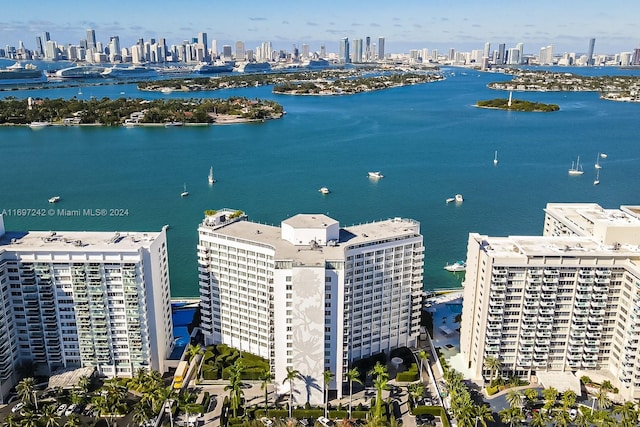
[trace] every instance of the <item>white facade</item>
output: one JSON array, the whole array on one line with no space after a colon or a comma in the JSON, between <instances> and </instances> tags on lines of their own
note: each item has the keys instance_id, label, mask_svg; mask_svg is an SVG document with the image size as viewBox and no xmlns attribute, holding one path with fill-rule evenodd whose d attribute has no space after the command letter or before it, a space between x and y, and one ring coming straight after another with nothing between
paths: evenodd
<instances>
[{"instance_id":1,"label":"white facade","mask_svg":"<svg viewBox=\"0 0 640 427\"><path fill-rule=\"evenodd\" d=\"M308 381L295 383L294 398L298 403L322 403L324 398L323 372L328 368L336 375L329 387L341 396L345 373L352 361L399 347L415 345L419 333L424 249L418 222L399 218L340 229L338 222L322 214L300 214L286 220L278 227L249 222L244 214L222 210L205 218L199 229L198 249L202 308L202 326L206 344L223 343L267 358L270 362L278 394L288 393L289 385L285 380L287 366L297 370Z\"/></svg>"},{"instance_id":2,"label":"white facade","mask_svg":"<svg viewBox=\"0 0 640 427\"><path fill-rule=\"evenodd\" d=\"M164 364L173 347L173 338L169 289L168 263L165 231L158 233L122 232L2 232L4 225L0 215L0 302L4 308L0 313L0 393L3 397L16 380L15 369L25 362L33 362L39 370L49 373L59 368L93 367L106 376L131 376L141 367L165 372Z\"/></svg>"},{"instance_id":3,"label":"white facade","mask_svg":"<svg viewBox=\"0 0 640 427\"><path fill-rule=\"evenodd\" d=\"M640 207L624 206L619 209L607 210L595 204L547 204L543 236L533 237L526 236L492 237L473 234L469 236L461 334L461 351L475 379L488 378L489 371L483 371L484 358L488 356L501 358L503 372L511 372L523 377L529 377L539 372L563 372L596 371L609 378L625 398L640 398L640 225Z\"/></svg>"}]
</instances>

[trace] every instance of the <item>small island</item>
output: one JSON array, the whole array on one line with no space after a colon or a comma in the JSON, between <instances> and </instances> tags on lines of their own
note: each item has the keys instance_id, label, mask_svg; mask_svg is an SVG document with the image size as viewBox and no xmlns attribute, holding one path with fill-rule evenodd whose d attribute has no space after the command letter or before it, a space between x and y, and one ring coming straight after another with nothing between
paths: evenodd
<instances>
[{"instance_id":1,"label":"small island","mask_svg":"<svg viewBox=\"0 0 640 427\"><path fill-rule=\"evenodd\" d=\"M165 126L200 125L255 122L262 122L266 120L281 118L284 113L282 106L274 101L233 97L225 99L183 99L151 100L124 98L114 99L104 98L85 101L74 98L68 99L31 98L20 100L13 96L0 101L0 125L32 125L36 124L57 125L129 126Z\"/></svg>"},{"instance_id":2,"label":"small island","mask_svg":"<svg viewBox=\"0 0 640 427\"><path fill-rule=\"evenodd\" d=\"M481 100L477 102L476 106L482 108L497 109L513 111L530 112L551 112L560 110L558 104L549 104L533 102L522 100L502 98L496 98L498 99L486 100Z\"/></svg>"}]
</instances>

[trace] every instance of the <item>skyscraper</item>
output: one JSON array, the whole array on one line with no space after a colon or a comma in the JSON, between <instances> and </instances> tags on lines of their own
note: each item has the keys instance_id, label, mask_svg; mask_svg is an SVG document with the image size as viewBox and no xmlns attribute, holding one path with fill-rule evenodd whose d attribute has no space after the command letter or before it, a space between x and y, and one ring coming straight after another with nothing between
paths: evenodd
<instances>
[{"instance_id":1,"label":"skyscraper","mask_svg":"<svg viewBox=\"0 0 640 427\"><path fill-rule=\"evenodd\" d=\"M4 398L16 379L15 370L25 363L33 363L37 371L48 374L59 368L95 367L98 372L109 377L118 376L131 377L140 367L165 372L165 362L174 346L170 303L166 235L164 231L157 233L127 232L5 232L3 218L0 214L0 301L0 397Z\"/></svg>"},{"instance_id":2,"label":"skyscraper","mask_svg":"<svg viewBox=\"0 0 640 427\"><path fill-rule=\"evenodd\" d=\"M543 236L492 237L473 233L469 234L461 334L461 354L474 379L488 378L491 372L483 367L487 357L496 357L502 362L501 370L527 379L535 375L545 387L552 386L555 377L575 382L579 391L579 380L575 375L589 375L591 371L604 371L625 400L640 398L640 377L636 374L640 368L640 291L640 206L623 206L618 209L605 209L593 203L551 203L546 206Z\"/></svg>"},{"instance_id":3,"label":"skyscraper","mask_svg":"<svg viewBox=\"0 0 640 427\"><path fill-rule=\"evenodd\" d=\"M86 31L87 43L87 48L95 50L96 48L96 41L95 30L91 29L87 29Z\"/></svg>"},{"instance_id":4,"label":"skyscraper","mask_svg":"<svg viewBox=\"0 0 640 427\"><path fill-rule=\"evenodd\" d=\"M360 63L364 62L363 61L363 40L361 39L358 39L354 40L354 58L353 62Z\"/></svg>"},{"instance_id":5,"label":"skyscraper","mask_svg":"<svg viewBox=\"0 0 640 427\"><path fill-rule=\"evenodd\" d=\"M201 32L199 33L198 34L198 42L201 46L204 52L205 60L208 60L210 55L209 54L209 48L208 44L207 33L205 32Z\"/></svg>"},{"instance_id":6,"label":"skyscraper","mask_svg":"<svg viewBox=\"0 0 640 427\"><path fill-rule=\"evenodd\" d=\"M221 343L261 356L269 360L278 394L288 393L287 368L294 368L312 384L301 400L297 393L292 394L298 403L308 401L312 404L323 403L325 384L323 373L327 369L335 374L335 379L327 386L341 397L346 373L352 361L402 346L414 346L419 335L424 248L419 223L413 220L399 218L342 228L337 221L323 214L300 214L284 220L279 227L250 222L243 212L224 209L205 217L199 228L198 257L202 320L201 326L206 344Z\"/></svg>"},{"instance_id":7,"label":"skyscraper","mask_svg":"<svg viewBox=\"0 0 640 427\"><path fill-rule=\"evenodd\" d=\"M44 50L43 46L42 39L40 36L36 36L36 52L39 58L43 58L44 56Z\"/></svg>"},{"instance_id":8,"label":"skyscraper","mask_svg":"<svg viewBox=\"0 0 640 427\"><path fill-rule=\"evenodd\" d=\"M490 58L491 52L491 47L490 42L486 42L484 46L483 55L483 57L488 58Z\"/></svg>"},{"instance_id":9,"label":"skyscraper","mask_svg":"<svg viewBox=\"0 0 640 427\"><path fill-rule=\"evenodd\" d=\"M587 55L587 66L591 66L594 65L594 58L593 58L595 43L595 38L591 38L589 42L589 45Z\"/></svg>"},{"instance_id":10,"label":"skyscraper","mask_svg":"<svg viewBox=\"0 0 640 427\"><path fill-rule=\"evenodd\" d=\"M351 62L350 53L349 49L350 49L349 41L346 37L342 39L341 38L339 49L339 58L340 62L344 63L348 63Z\"/></svg>"},{"instance_id":11,"label":"skyscraper","mask_svg":"<svg viewBox=\"0 0 640 427\"><path fill-rule=\"evenodd\" d=\"M506 47L504 43L500 43L498 47L498 53L497 58L493 58L496 65L502 65L506 64L505 51L505 47Z\"/></svg>"},{"instance_id":12,"label":"skyscraper","mask_svg":"<svg viewBox=\"0 0 640 427\"><path fill-rule=\"evenodd\" d=\"M370 36L366 36L365 43L365 51L364 58L367 62L371 61L371 38Z\"/></svg>"},{"instance_id":13,"label":"skyscraper","mask_svg":"<svg viewBox=\"0 0 640 427\"><path fill-rule=\"evenodd\" d=\"M378 60L384 60L385 56L385 38L383 37L379 37L378 40Z\"/></svg>"},{"instance_id":14,"label":"skyscraper","mask_svg":"<svg viewBox=\"0 0 640 427\"><path fill-rule=\"evenodd\" d=\"M245 58L245 45L243 41L236 41L235 44L235 59L239 61L243 61Z\"/></svg>"}]
</instances>

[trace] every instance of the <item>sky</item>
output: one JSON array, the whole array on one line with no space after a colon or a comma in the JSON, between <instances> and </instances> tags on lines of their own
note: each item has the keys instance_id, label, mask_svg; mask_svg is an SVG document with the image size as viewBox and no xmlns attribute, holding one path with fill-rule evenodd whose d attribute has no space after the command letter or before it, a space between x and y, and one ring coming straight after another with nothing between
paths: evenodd
<instances>
[{"instance_id":1,"label":"sky","mask_svg":"<svg viewBox=\"0 0 640 427\"><path fill-rule=\"evenodd\" d=\"M52 39L61 44L77 44L86 37L87 28L95 29L97 40L106 45L112 35L119 35L122 48L131 46L140 38L165 38L168 45L178 44L204 31L221 46L243 40L247 49L252 49L263 41L270 41L274 49L291 49L308 43L311 51L319 51L321 44L325 44L328 52L337 52L340 38L347 37L351 40L370 36L375 43L380 35L385 37L385 52L390 53L406 53L411 49L437 49L443 52L451 48L463 51L483 48L485 42L490 42L494 51L501 42L512 48L518 42L524 43L524 53L537 53L541 47L553 44L555 53L587 51L590 38L596 38L595 53L618 53L640 47L640 28L636 23L640 8L636 0L406 0L325 0L319 1L297 0L128 0L93 1L69 0L30 0L28 8L20 1L0 0L0 47L17 46L21 40L27 49L35 49L35 37L49 30Z\"/></svg>"}]
</instances>

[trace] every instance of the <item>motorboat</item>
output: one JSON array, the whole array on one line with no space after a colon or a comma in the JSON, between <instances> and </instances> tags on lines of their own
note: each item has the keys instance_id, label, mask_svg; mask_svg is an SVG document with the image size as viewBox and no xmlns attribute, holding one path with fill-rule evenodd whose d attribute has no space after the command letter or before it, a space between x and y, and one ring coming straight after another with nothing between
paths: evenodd
<instances>
[{"instance_id":1,"label":"motorboat","mask_svg":"<svg viewBox=\"0 0 640 427\"><path fill-rule=\"evenodd\" d=\"M568 170L568 174L572 176L581 175L584 173L583 169L580 163L580 158L578 155L576 163L572 162L571 168Z\"/></svg>"},{"instance_id":2,"label":"motorboat","mask_svg":"<svg viewBox=\"0 0 640 427\"><path fill-rule=\"evenodd\" d=\"M458 261L452 264L449 264L445 265L444 269L450 272L458 272L465 271L466 269L466 262L461 260Z\"/></svg>"},{"instance_id":3,"label":"motorboat","mask_svg":"<svg viewBox=\"0 0 640 427\"><path fill-rule=\"evenodd\" d=\"M321 187L318 191L323 194L329 194L330 192L330 190L326 187Z\"/></svg>"},{"instance_id":4,"label":"motorboat","mask_svg":"<svg viewBox=\"0 0 640 427\"><path fill-rule=\"evenodd\" d=\"M464 201L463 196L460 194L456 194L454 198L455 200L455 202L460 203Z\"/></svg>"},{"instance_id":5,"label":"motorboat","mask_svg":"<svg viewBox=\"0 0 640 427\"><path fill-rule=\"evenodd\" d=\"M186 188L186 184L184 184L183 191L180 195L181 197L185 197L189 196L189 193Z\"/></svg>"},{"instance_id":6,"label":"motorboat","mask_svg":"<svg viewBox=\"0 0 640 427\"><path fill-rule=\"evenodd\" d=\"M213 169L214 168L210 167L209 175L208 176L208 180L209 184L214 184L216 181L213 175Z\"/></svg>"},{"instance_id":7,"label":"motorboat","mask_svg":"<svg viewBox=\"0 0 640 427\"><path fill-rule=\"evenodd\" d=\"M450 197L452 198L447 198L446 201L446 203L450 203L455 201L455 197Z\"/></svg>"},{"instance_id":8,"label":"motorboat","mask_svg":"<svg viewBox=\"0 0 640 427\"><path fill-rule=\"evenodd\" d=\"M380 171L369 171L368 173L368 177L371 178L377 179L385 177L382 175Z\"/></svg>"},{"instance_id":9,"label":"motorboat","mask_svg":"<svg viewBox=\"0 0 640 427\"><path fill-rule=\"evenodd\" d=\"M183 122L175 121L171 121L173 122L168 122L163 125L166 127L178 127L183 126Z\"/></svg>"},{"instance_id":10,"label":"motorboat","mask_svg":"<svg viewBox=\"0 0 640 427\"><path fill-rule=\"evenodd\" d=\"M51 123L49 122L36 121L32 122L29 125L30 128L36 128L34 129L41 128L51 126Z\"/></svg>"},{"instance_id":11,"label":"motorboat","mask_svg":"<svg viewBox=\"0 0 640 427\"><path fill-rule=\"evenodd\" d=\"M61 200L60 196L54 196L48 199L49 204L50 203L56 203Z\"/></svg>"}]
</instances>

